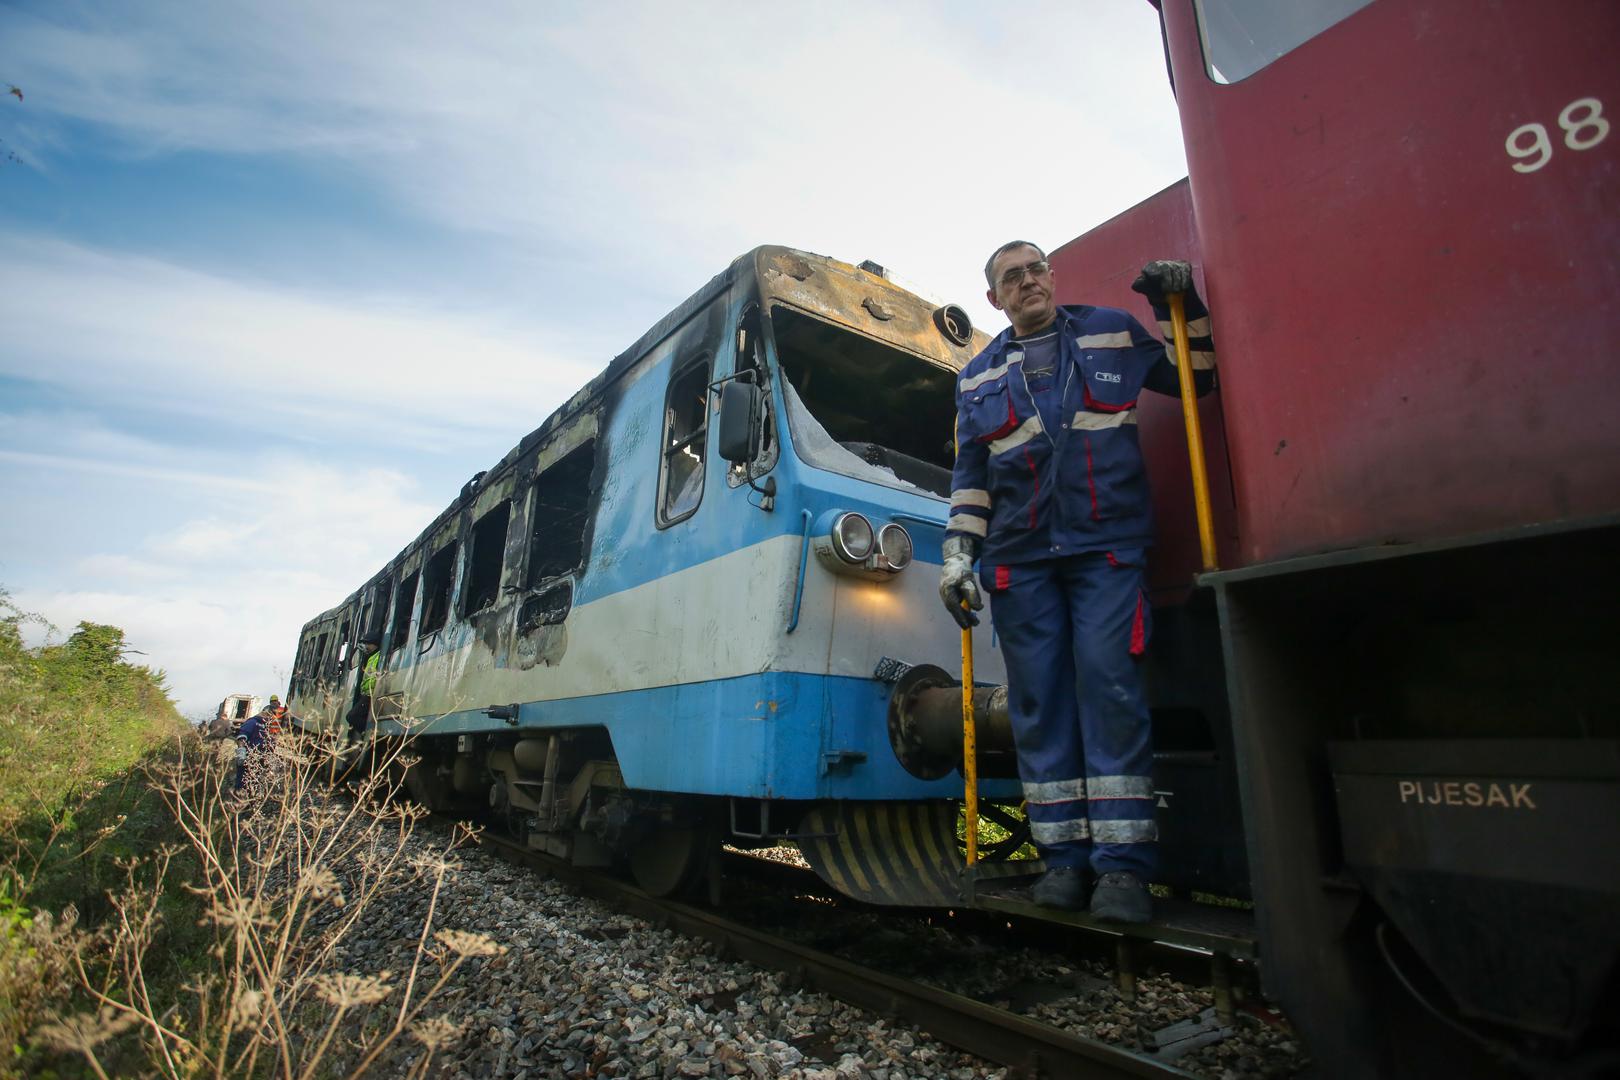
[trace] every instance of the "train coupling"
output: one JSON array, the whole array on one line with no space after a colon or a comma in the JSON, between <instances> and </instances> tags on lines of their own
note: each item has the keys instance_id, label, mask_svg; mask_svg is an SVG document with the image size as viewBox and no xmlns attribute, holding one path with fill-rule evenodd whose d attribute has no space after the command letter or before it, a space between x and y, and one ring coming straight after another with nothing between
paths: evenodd
<instances>
[{"instance_id":1,"label":"train coupling","mask_svg":"<svg viewBox=\"0 0 1620 1080\"><path fill-rule=\"evenodd\" d=\"M924 664L908 668L895 682L889 699L888 726L891 745L898 761L912 775L925 780L936 780L961 767L963 754L962 683L939 666ZM1007 688L1003 685L973 689L973 703L981 776L1016 775L1012 729L1008 709Z\"/></svg>"}]
</instances>

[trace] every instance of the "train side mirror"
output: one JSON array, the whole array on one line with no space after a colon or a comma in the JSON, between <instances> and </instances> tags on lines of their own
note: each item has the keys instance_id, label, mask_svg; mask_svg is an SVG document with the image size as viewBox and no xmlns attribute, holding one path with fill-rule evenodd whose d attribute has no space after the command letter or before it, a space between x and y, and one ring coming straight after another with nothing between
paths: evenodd
<instances>
[{"instance_id":1,"label":"train side mirror","mask_svg":"<svg viewBox=\"0 0 1620 1080\"><path fill-rule=\"evenodd\" d=\"M720 402L718 448L720 456L729 463L742 464L753 461L759 453L762 429L763 403L763 390L740 376L727 382L721 387Z\"/></svg>"}]
</instances>

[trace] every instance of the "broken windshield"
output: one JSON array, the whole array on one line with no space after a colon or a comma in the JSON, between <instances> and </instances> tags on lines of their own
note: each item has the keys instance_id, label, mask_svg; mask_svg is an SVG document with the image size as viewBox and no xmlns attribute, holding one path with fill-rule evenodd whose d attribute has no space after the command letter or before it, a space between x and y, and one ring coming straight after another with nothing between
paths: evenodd
<instances>
[{"instance_id":1,"label":"broken windshield","mask_svg":"<svg viewBox=\"0 0 1620 1080\"><path fill-rule=\"evenodd\" d=\"M771 308L771 321L779 365L785 377L784 394L794 449L807 464L864 480L949 497L954 456L954 372L915 355L780 304Z\"/></svg>"}]
</instances>

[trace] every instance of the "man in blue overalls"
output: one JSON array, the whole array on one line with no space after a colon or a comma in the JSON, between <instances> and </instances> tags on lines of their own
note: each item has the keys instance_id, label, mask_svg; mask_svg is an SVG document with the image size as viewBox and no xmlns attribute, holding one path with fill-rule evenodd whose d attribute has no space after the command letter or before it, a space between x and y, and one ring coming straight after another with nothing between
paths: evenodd
<instances>
[{"instance_id":1,"label":"man in blue overalls","mask_svg":"<svg viewBox=\"0 0 1620 1080\"><path fill-rule=\"evenodd\" d=\"M1150 498L1136 427L1136 398L1144 388L1171 395L1180 393L1173 354L1125 310L1053 303L1053 272L1037 245L1017 240L998 249L986 265L989 300L1012 324L962 370L957 383L957 453L940 591L947 609L963 628L977 623L981 584L992 596L994 622L1008 670L1009 705L1029 823L1049 869L1032 890L1038 905L1070 909L1085 907L1088 869L1098 875L1089 908L1096 918L1145 923L1152 915L1146 884L1156 867L1151 728L1140 668L1152 624L1144 586L1145 554L1153 539ZM1170 335L1167 295L1184 292L1195 382L1200 395L1213 387L1214 361L1208 313L1194 291L1187 262L1150 262L1132 287L1147 297L1167 339Z\"/></svg>"}]
</instances>

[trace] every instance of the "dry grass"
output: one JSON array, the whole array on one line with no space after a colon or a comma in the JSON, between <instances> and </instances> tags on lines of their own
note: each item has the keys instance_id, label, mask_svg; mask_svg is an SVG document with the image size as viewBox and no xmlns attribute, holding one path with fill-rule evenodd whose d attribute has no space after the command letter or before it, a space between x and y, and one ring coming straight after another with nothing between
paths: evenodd
<instances>
[{"instance_id":1,"label":"dry grass","mask_svg":"<svg viewBox=\"0 0 1620 1080\"><path fill-rule=\"evenodd\" d=\"M361 1075L385 1062L390 1074L427 1075L438 1055L459 1037L458 1026L433 1008L446 984L467 961L497 949L487 937L438 929L439 897L467 831L430 846L411 841L423 811L396 790L410 764L407 739L346 749L333 735L283 736L269 752L252 754L244 792L231 791L236 747L232 742L205 742L189 733L163 690L163 672L129 663L121 629L85 622L61 645L25 646L22 629L40 620L17 609L0 589L0 1080L21 1076L279 1077L288 1080ZM417 945L406 971L354 970L345 960L345 943L373 927L388 896L418 889L429 899L420 925L411 927ZM323 730L335 727L336 701L323 710Z\"/></svg>"},{"instance_id":2,"label":"dry grass","mask_svg":"<svg viewBox=\"0 0 1620 1080\"><path fill-rule=\"evenodd\" d=\"M336 740L284 738L271 752L253 754L244 792L231 792L232 746L183 738L147 775L173 826L174 840L120 863L124 879L109 893L107 916L92 928L49 920L36 923L41 962L54 965L59 1011L37 1027L26 1057L41 1060L46 1050L77 1056L95 1076L138 1074L172 1077L274 1076L289 1080L362 1075L382 1061L408 1076L426 1076L436 1055L459 1037L456 1023L431 1011L434 1001L465 960L497 951L483 935L434 929L440 891L457 866L453 849L470 835L461 829L443 846L428 848L409 842L424 810L395 795L409 761L400 746L373 750L376 760L345 760ZM429 898L408 971L351 971L345 966L342 946L372 920L382 899L406 889L423 891ZM194 918L195 953L180 982L163 952L177 936L166 920L182 910ZM38 1001L23 1004L20 1012L39 1011ZM175 905L177 890L192 900Z\"/></svg>"}]
</instances>

